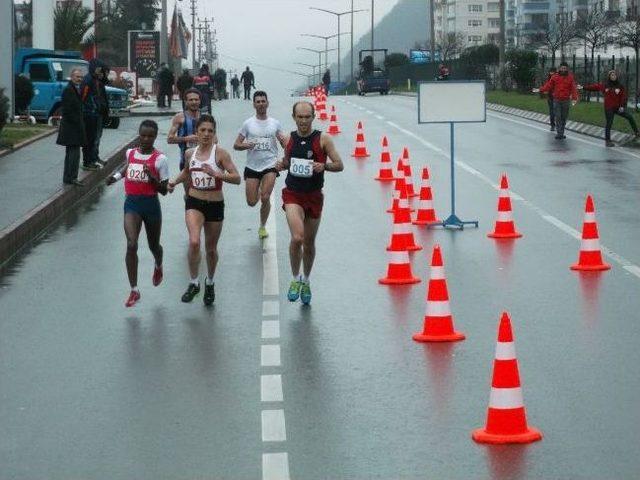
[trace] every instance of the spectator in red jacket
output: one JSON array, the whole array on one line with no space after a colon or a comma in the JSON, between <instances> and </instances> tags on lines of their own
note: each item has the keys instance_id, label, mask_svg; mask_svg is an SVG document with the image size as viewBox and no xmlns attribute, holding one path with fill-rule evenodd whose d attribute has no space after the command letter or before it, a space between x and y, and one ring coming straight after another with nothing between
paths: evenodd
<instances>
[{"instance_id":1,"label":"spectator in red jacket","mask_svg":"<svg viewBox=\"0 0 640 480\"><path fill-rule=\"evenodd\" d=\"M555 113L554 108L553 95L551 91L547 93L547 100L549 111L550 130L554 132L556 127L555 120ZM551 77L557 74L557 67L551 67L548 72L546 81L550 81Z\"/></svg>"},{"instance_id":2,"label":"spectator in red jacket","mask_svg":"<svg viewBox=\"0 0 640 480\"><path fill-rule=\"evenodd\" d=\"M607 75L607 80L603 83L596 83L585 85L583 88L590 91L601 91L604 95L604 106L606 122L605 131L605 138L606 146L611 147L616 146L611 140L611 129L615 114L619 115L627 120L634 132L636 137L640 136L636 123L633 117L627 110L627 94L623 86L620 82L616 70L610 70Z\"/></svg>"},{"instance_id":3,"label":"spectator in red jacket","mask_svg":"<svg viewBox=\"0 0 640 480\"><path fill-rule=\"evenodd\" d=\"M570 101L573 106L578 100L577 85L573 76L569 71L567 62L562 62L559 67L557 75L552 75L543 86L538 89L534 89L534 92L551 92L553 97L556 126L556 139L563 139L567 137L563 134L568 116Z\"/></svg>"}]
</instances>

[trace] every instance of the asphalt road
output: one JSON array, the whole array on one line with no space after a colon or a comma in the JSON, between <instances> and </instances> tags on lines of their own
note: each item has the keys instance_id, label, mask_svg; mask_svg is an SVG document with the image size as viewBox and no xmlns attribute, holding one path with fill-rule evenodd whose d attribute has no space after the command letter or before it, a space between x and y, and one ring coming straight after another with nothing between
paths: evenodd
<instances>
[{"instance_id":1,"label":"asphalt road","mask_svg":"<svg viewBox=\"0 0 640 480\"><path fill-rule=\"evenodd\" d=\"M376 182L380 137L387 134L394 159L408 146L417 183L421 166L430 166L436 211L440 217L449 213L448 126L418 126L414 98L369 96L335 99L343 133L334 139L346 165L344 173L326 175L325 212L318 239L318 254L311 280L314 296L310 309L285 299L289 281L287 226L280 208L278 180L271 235L263 247L257 239L258 211L245 206L243 186L225 185L226 215L214 307L206 310L199 295L190 306L179 301L187 282L186 238L180 194L163 198L165 279L160 287L151 287L152 257L141 238L140 286L143 301L131 310L122 306L127 294L122 226L123 184L97 192L93 202L71 214L40 243L10 267L0 282L0 479L221 479L280 478L311 479L420 478L491 479L635 478L640 470L639 377L632 369L640 361L637 313L640 307L638 186L640 155L618 149L606 149L596 140L576 135L559 144L543 126L490 113L487 123L457 126L457 214L464 219L480 220L480 227L462 231L416 230L424 250L412 254L413 271L424 280L417 285L391 288L376 283L386 270L386 246L391 232L390 187ZM525 446L484 447L471 441L470 432L484 425L499 316L505 308L511 314L529 422L545 434L543 441ZM436 241L442 247L456 327L468 336L463 343L437 345L415 344L410 335L422 328L430 248ZM594 194L601 237L612 271L584 276L568 269L577 257L585 194ZM496 217L497 181L504 170L520 200L513 201L516 224L525 237L505 245L486 238ZM230 149L241 122L253 112L246 101L215 103L221 146ZM352 160L356 121L363 120L370 159ZM273 98L270 113L291 130L290 97ZM177 149L162 137L157 146L171 153L173 174L177 173ZM244 168L244 154L232 154L237 166ZM165 135L169 119L159 121Z\"/></svg>"}]
</instances>

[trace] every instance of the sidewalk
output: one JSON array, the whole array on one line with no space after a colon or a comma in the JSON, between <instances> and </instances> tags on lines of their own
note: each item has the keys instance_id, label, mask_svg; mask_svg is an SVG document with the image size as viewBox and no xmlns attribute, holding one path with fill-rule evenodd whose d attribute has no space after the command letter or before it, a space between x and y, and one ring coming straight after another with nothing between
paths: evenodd
<instances>
[{"instance_id":1,"label":"sidewalk","mask_svg":"<svg viewBox=\"0 0 640 480\"><path fill-rule=\"evenodd\" d=\"M134 140L135 133L131 126L137 123L137 119L124 119L119 129L104 129L101 147L101 157L108 162L104 168L96 172L88 172L80 170L79 178L85 181L85 187L66 186L62 184L65 149L56 144L57 135L50 135L0 158L0 177L2 184L0 191L0 266L14 255L26 244L38 236L46 227L99 184L122 160L123 150Z\"/></svg>"}]
</instances>

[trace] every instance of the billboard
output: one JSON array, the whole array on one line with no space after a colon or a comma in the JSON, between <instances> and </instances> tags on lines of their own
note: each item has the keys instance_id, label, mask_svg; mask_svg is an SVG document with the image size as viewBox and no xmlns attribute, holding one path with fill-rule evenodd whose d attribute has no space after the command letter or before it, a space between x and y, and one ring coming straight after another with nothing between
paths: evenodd
<instances>
[{"instance_id":1,"label":"billboard","mask_svg":"<svg viewBox=\"0 0 640 480\"><path fill-rule=\"evenodd\" d=\"M159 67L160 51L160 32L148 30L130 30L128 33L128 67L130 71L136 72L138 78L154 78Z\"/></svg>"},{"instance_id":2,"label":"billboard","mask_svg":"<svg viewBox=\"0 0 640 480\"><path fill-rule=\"evenodd\" d=\"M411 49L409 55L410 63L415 64L425 64L431 62L431 52L428 50ZM441 61L441 56L439 51L435 51L434 56L436 61Z\"/></svg>"}]
</instances>

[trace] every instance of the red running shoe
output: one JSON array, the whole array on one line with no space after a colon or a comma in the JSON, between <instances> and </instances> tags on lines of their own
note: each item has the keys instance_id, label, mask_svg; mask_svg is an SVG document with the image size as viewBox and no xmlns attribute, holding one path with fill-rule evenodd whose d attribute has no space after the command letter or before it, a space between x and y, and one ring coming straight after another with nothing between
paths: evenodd
<instances>
[{"instance_id":1,"label":"red running shoe","mask_svg":"<svg viewBox=\"0 0 640 480\"><path fill-rule=\"evenodd\" d=\"M162 282L163 276L163 270L161 265L160 267L156 266L154 269L154 271L152 279L153 286L157 286Z\"/></svg>"},{"instance_id":2,"label":"red running shoe","mask_svg":"<svg viewBox=\"0 0 640 480\"><path fill-rule=\"evenodd\" d=\"M137 291L132 290L125 304L126 307L132 307L141 297L140 293Z\"/></svg>"}]
</instances>

